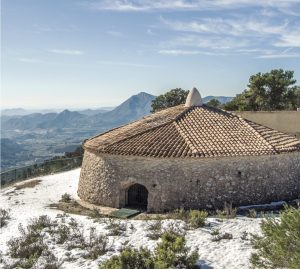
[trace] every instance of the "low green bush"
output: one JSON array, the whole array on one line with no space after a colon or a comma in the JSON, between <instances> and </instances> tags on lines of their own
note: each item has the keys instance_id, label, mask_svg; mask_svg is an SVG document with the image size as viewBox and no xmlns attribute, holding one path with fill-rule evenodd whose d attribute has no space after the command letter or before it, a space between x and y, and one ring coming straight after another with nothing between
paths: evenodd
<instances>
[{"instance_id":1,"label":"low green bush","mask_svg":"<svg viewBox=\"0 0 300 269\"><path fill-rule=\"evenodd\" d=\"M220 229L213 229L210 234L213 236L218 236L220 233Z\"/></svg>"},{"instance_id":2,"label":"low green bush","mask_svg":"<svg viewBox=\"0 0 300 269\"><path fill-rule=\"evenodd\" d=\"M258 268L271 269L275 268L298 269L300 268L300 208L286 207L285 210L280 213L279 217L266 217L261 224L262 235L253 235L252 239L251 241L256 252L251 255L251 262L254 268Z\"/></svg>"},{"instance_id":3,"label":"low green bush","mask_svg":"<svg viewBox=\"0 0 300 269\"><path fill-rule=\"evenodd\" d=\"M61 197L60 203L61 202L67 203L71 202L71 195L67 193L64 193Z\"/></svg>"},{"instance_id":4,"label":"low green bush","mask_svg":"<svg viewBox=\"0 0 300 269\"><path fill-rule=\"evenodd\" d=\"M10 239L7 244L8 246L8 254L13 258L19 258L19 264L20 268L32 268L42 254L48 251L48 246L43 242L44 237L41 233L42 229L42 221L39 219L33 219L32 223L25 228L21 225L19 226L20 236L15 238Z\"/></svg>"},{"instance_id":5,"label":"low green bush","mask_svg":"<svg viewBox=\"0 0 300 269\"><path fill-rule=\"evenodd\" d=\"M153 254L149 250L142 248L136 250L128 247L123 250L119 256L114 256L102 264L99 268L102 269L158 269L181 268L190 269L199 268L196 264L199 257L197 250L189 254L190 250L186 245L185 237L171 232L166 232L162 234L161 241L157 246Z\"/></svg>"},{"instance_id":6,"label":"low green bush","mask_svg":"<svg viewBox=\"0 0 300 269\"><path fill-rule=\"evenodd\" d=\"M216 209L217 217L222 219L224 218L228 219L233 218L235 218L237 213L237 208L235 208L233 207L231 202L226 202L225 201L223 210L217 210Z\"/></svg>"},{"instance_id":7,"label":"low green bush","mask_svg":"<svg viewBox=\"0 0 300 269\"><path fill-rule=\"evenodd\" d=\"M117 219L111 218L107 218L109 219L105 220L107 226L106 227L109 231L109 235L114 236L119 236L123 234L126 230L126 223L123 222Z\"/></svg>"},{"instance_id":8,"label":"low green bush","mask_svg":"<svg viewBox=\"0 0 300 269\"><path fill-rule=\"evenodd\" d=\"M51 226L51 219L47 216L43 215L38 218L33 218L25 229L22 225L19 225L19 229L21 236L12 239L8 241L9 255L14 258L21 258L32 259L32 257L39 257L43 251L47 249L47 247L43 241L43 235L40 233L43 229Z\"/></svg>"},{"instance_id":9,"label":"low green bush","mask_svg":"<svg viewBox=\"0 0 300 269\"><path fill-rule=\"evenodd\" d=\"M95 228L91 228L90 231L89 237L84 241L83 248L84 249L88 251L87 255L84 256L85 258L96 259L100 256L104 255L108 250L108 241L107 237L101 234L96 234L96 232Z\"/></svg>"},{"instance_id":10,"label":"low green bush","mask_svg":"<svg viewBox=\"0 0 300 269\"><path fill-rule=\"evenodd\" d=\"M160 218L159 220L149 221L147 223L147 229L149 232L148 234L147 232L147 237L151 239L152 240L157 240L161 237L162 231L162 221Z\"/></svg>"},{"instance_id":11,"label":"low green bush","mask_svg":"<svg viewBox=\"0 0 300 269\"><path fill-rule=\"evenodd\" d=\"M190 210L188 216L188 221L191 227L193 228L197 228L205 226L205 221L208 216L208 213L205 211L194 210Z\"/></svg>"},{"instance_id":12,"label":"low green bush","mask_svg":"<svg viewBox=\"0 0 300 269\"><path fill-rule=\"evenodd\" d=\"M170 214L171 218L178 219L186 221L188 217L188 211L183 208L178 208L180 209L176 209Z\"/></svg>"},{"instance_id":13,"label":"low green bush","mask_svg":"<svg viewBox=\"0 0 300 269\"><path fill-rule=\"evenodd\" d=\"M0 209L0 228L4 227L7 223L10 218L10 215L9 210L8 210L1 208Z\"/></svg>"},{"instance_id":14,"label":"low green bush","mask_svg":"<svg viewBox=\"0 0 300 269\"><path fill-rule=\"evenodd\" d=\"M179 219L184 221L188 223L191 228L197 228L205 226L205 221L208 216L208 215L207 211L203 210L185 210L182 208L174 210L171 214L171 217L175 219Z\"/></svg>"},{"instance_id":15,"label":"low green bush","mask_svg":"<svg viewBox=\"0 0 300 269\"><path fill-rule=\"evenodd\" d=\"M158 245L155 250L154 256L155 260L156 268L183 268L190 269L197 268L196 263L199 257L198 253L199 252L195 251L189 254L190 250L186 245L186 241L184 236L181 236L170 232L166 232L161 236L162 241Z\"/></svg>"},{"instance_id":16,"label":"low green bush","mask_svg":"<svg viewBox=\"0 0 300 269\"><path fill-rule=\"evenodd\" d=\"M151 253L148 249L141 248L138 250L133 249L129 247L126 247L121 253L119 256L114 256L107 261L102 264L99 268L102 269L154 269L155 267L154 261Z\"/></svg>"},{"instance_id":17,"label":"low green bush","mask_svg":"<svg viewBox=\"0 0 300 269\"><path fill-rule=\"evenodd\" d=\"M250 209L247 214L248 217L251 218L257 218L257 211L254 209Z\"/></svg>"},{"instance_id":18,"label":"low green bush","mask_svg":"<svg viewBox=\"0 0 300 269\"><path fill-rule=\"evenodd\" d=\"M227 239L228 240L233 239L233 235L230 233L224 232L226 233L221 233L214 235L213 236L211 240L214 242L215 242L219 241L223 239Z\"/></svg>"}]
</instances>

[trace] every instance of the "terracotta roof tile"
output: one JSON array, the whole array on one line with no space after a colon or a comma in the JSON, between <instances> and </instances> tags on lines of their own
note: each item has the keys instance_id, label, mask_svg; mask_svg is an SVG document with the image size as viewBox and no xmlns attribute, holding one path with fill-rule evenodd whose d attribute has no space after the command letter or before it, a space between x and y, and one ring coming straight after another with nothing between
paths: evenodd
<instances>
[{"instance_id":1,"label":"terracotta roof tile","mask_svg":"<svg viewBox=\"0 0 300 269\"><path fill-rule=\"evenodd\" d=\"M138 121L116 128L89 140L85 143L84 147L94 151L113 154L126 155L132 155L167 158L174 157L192 157L196 158L230 156L243 156L256 155L277 154L283 152L300 151L300 141L289 135L276 131L272 129L244 119L231 113L204 105L201 106L185 107L181 105L175 107L169 108L146 117Z\"/></svg>"}]
</instances>

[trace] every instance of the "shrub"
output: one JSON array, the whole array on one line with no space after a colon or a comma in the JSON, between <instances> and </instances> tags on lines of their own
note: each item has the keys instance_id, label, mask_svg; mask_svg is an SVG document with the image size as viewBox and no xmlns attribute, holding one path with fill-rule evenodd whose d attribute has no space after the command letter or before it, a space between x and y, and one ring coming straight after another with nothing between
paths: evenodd
<instances>
[{"instance_id":1,"label":"shrub","mask_svg":"<svg viewBox=\"0 0 300 269\"><path fill-rule=\"evenodd\" d=\"M147 237L153 240L158 240L160 237L162 233L162 220L160 219L161 220L152 221L148 222L147 225L147 230L150 232L147 235Z\"/></svg>"},{"instance_id":2,"label":"shrub","mask_svg":"<svg viewBox=\"0 0 300 269\"><path fill-rule=\"evenodd\" d=\"M15 238L10 239L7 244L8 246L8 253L10 257L18 259L13 267L14 268L31 268L35 267L38 260L41 256L49 256L50 254L47 246L44 242L44 235L41 231L47 228L51 229L54 224L47 215L43 215L37 218L33 218L25 228L21 225L19 225L20 236Z\"/></svg>"},{"instance_id":3,"label":"shrub","mask_svg":"<svg viewBox=\"0 0 300 269\"><path fill-rule=\"evenodd\" d=\"M60 203L61 202L69 203L71 201L71 197L70 194L66 193L64 193L61 197Z\"/></svg>"},{"instance_id":4,"label":"shrub","mask_svg":"<svg viewBox=\"0 0 300 269\"><path fill-rule=\"evenodd\" d=\"M234 218L236 217L237 209L232 207L232 203L225 202L224 205L224 206L223 210L216 210L217 216L217 217L221 218L225 218L229 219L230 218Z\"/></svg>"},{"instance_id":5,"label":"shrub","mask_svg":"<svg viewBox=\"0 0 300 269\"><path fill-rule=\"evenodd\" d=\"M108 238L103 235L97 235L95 232L95 228L91 228L90 231L89 237L84 243L83 248L88 251L88 253L85 257L85 258L96 259L100 256L104 255L108 250Z\"/></svg>"},{"instance_id":6,"label":"shrub","mask_svg":"<svg viewBox=\"0 0 300 269\"><path fill-rule=\"evenodd\" d=\"M171 218L178 219L186 221L188 217L188 211L187 211L183 208L179 208L181 209L175 209L171 214Z\"/></svg>"},{"instance_id":7,"label":"shrub","mask_svg":"<svg viewBox=\"0 0 300 269\"><path fill-rule=\"evenodd\" d=\"M106 220L107 228L109 231L109 235L115 236L119 236L120 235L125 231L126 231L126 224L116 219L110 218Z\"/></svg>"},{"instance_id":8,"label":"shrub","mask_svg":"<svg viewBox=\"0 0 300 269\"><path fill-rule=\"evenodd\" d=\"M77 222L75 220L69 224L70 226L66 237L65 242L67 242L68 250L72 249L77 248L83 249L87 251L87 254L83 257L85 258L96 259L100 256L104 254L108 251L108 240L106 236L102 235L97 235L95 231L95 228L91 227L90 229L90 233L88 238L85 238L83 233L83 229L80 229Z\"/></svg>"},{"instance_id":9,"label":"shrub","mask_svg":"<svg viewBox=\"0 0 300 269\"><path fill-rule=\"evenodd\" d=\"M50 218L46 215L42 215L37 218L32 218L27 227L28 231L29 230L40 232L41 231L45 228L50 228L53 224Z\"/></svg>"},{"instance_id":10,"label":"shrub","mask_svg":"<svg viewBox=\"0 0 300 269\"><path fill-rule=\"evenodd\" d=\"M205 224L205 219L207 218L208 214L206 211L202 210L185 210L182 208L178 209L176 209L171 215L172 218L178 219L182 220L186 222L191 226L189 227L196 228L203 227Z\"/></svg>"},{"instance_id":11,"label":"shrub","mask_svg":"<svg viewBox=\"0 0 300 269\"><path fill-rule=\"evenodd\" d=\"M242 240L249 240L248 235L250 234L248 232L244 231L241 237Z\"/></svg>"},{"instance_id":12,"label":"shrub","mask_svg":"<svg viewBox=\"0 0 300 269\"><path fill-rule=\"evenodd\" d=\"M138 250L133 249L129 247L126 247L121 253L119 256L114 256L100 266L100 269L153 269L155 268L154 261L152 255L149 250L142 248Z\"/></svg>"},{"instance_id":13,"label":"shrub","mask_svg":"<svg viewBox=\"0 0 300 269\"><path fill-rule=\"evenodd\" d=\"M69 240L70 236L71 236L71 232L70 227L65 224L60 224L57 228L54 233L57 235L56 240L58 244L62 244Z\"/></svg>"},{"instance_id":14,"label":"shrub","mask_svg":"<svg viewBox=\"0 0 300 269\"><path fill-rule=\"evenodd\" d=\"M229 233L225 232L225 233L218 234L213 236L212 241L216 242L221 240L224 239L232 239L233 237L231 233Z\"/></svg>"},{"instance_id":15,"label":"shrub","mask_svg":"<svg viewBox=\"0 0 300 269\"><path fill-rule=\"evenodd\" d=\"M167 227L164 232L168 232L178 236L185 236L186 232L186 226L181 226L181 223L177 222L171 222Z\"/></svg>"},{"instance_id":16,"label":"shrub","mask_svg":"<svg viewBox=\"0 0 300 269\"><path fill-rule=\"evenodd\" d=\"M168 232L166 232L161 237L162 241L158 245L155 250L155 260L156 268L184 268L188 269L197 268L196 263L199 257L197 251L192 252L189 256L190 249L185 246L186 241L184 236L180 236L176 234Z\"/></svg>"},{"instance_id":17,"label":"shrub","mask_svg":"<svg viewBox=\"0 0 300 269\"><path fill-rule=\"evenodd\" d=\"M0 208L0 228L4 227L7 223L10 218L10 215L9 210L4 209Z\"/></svg>"},{"instance_id":18,"label":"shrub","mask_svg":"<svg viewBox=\"0 0 300 269\"><path fill-rule=\"evenodd\" d=\"M20 258L33 259L33 257L39 257L43 251L47 249L47 246L43 242L43 236L40 232L45 228L51 226L51 219L47 216L43 215L38 218L32 219L25 229L22 225L19 225L19 230L22 236L15 238L8 241L9 251L10 256L14 258Z\"/></svg>"},{"instance_id":19,"label":"shrub","mask_svg":"<svg viewBox=\"0 0 300 269\"><path fill-rule=\"evenodd\" d=\"M55 257L55 255L49 251L45 254L48 254L41 257L43 258L40 258L34 268L52 269L59 269L63 263L63 261L59 261L57 257Z\"/></svg>"},{"instance_id":20,"label":"shrub","mask_svg":"<svg viewBox=\"0 0 300 269\"><path fill-rule=\"evenodd\" d=\"M213 229L211 233L211 235L216 236L220 234L220 229Z\"/></svg>"},{"instance_id":21,"label":"shrub","mask_svg":"<svg viewBox=\"0 0 300 269\"><path fill-rule=\"evenodd\" d=\"M43 237L39 230L35 230L28 226L27 229L20 225L19 228L21 235L20 237L10 239L7 244L8 244L8 254L13 258L20 258L18 264L20 268L32 268L42 254L44 252L48 250L47 244L46 246L43 241Z\"/></svg>"},{"instance_id":22,"label":"shrub","mask_svg":"<svg viewBox=\"0 0 300 269\"><path fill-rule=\"evenodd\" d=\"M250 218L257 218L257 211L254 209L250 209L248 212L247 216Z\"/></svg>"},{"instance_id":23,"label":"shrub","mask_svg":"<svg viewBox=\"0 0 300 269\"><path fill-rule=\"evenodd\" d=\"M62 218L62 223L57 226L55 230L51 231L54 236L58 244L62 244L66 243L68 247L68 249L77 248L81 248L84 242L83 229L80 229L78 222L75 219L71 218L70 222L68 223L67 224L65 218Z\"/></svg>"},{"instance_id":24,"label":"shrub","mask_svg":"<svg viewBox=\"0 0 300 269\"><path fill-rule=\"evenodd\" d=\"M276 268L299 269L300 259L300 209L298 208L286 207L284 211L280 213L279 218L267 217L261 224L262 236L254 235L251 241L256 252L257 253L252 254L251 261L252 265L257 268L263 268L267 269Z\"/></svg>"},{"instance_id":25,"label":"shrub","mask_svg":"<svg viewBox=\"0 0 300 269\"><path fill-rule=\"evenodd\" d=\"M188 216L188 221L190 225L192 228L196 228L203 227L205 225L205 221L208 215L209 214L205 211L194 210L190 210Z\"/></svg>"},{"instance_id":26,"label":"shrub","mask_svg":"<svg viewBox=\"0 0 300 269\"><path fill-rule=\"evenodd\" d=\"M93 218L97 219L101 217L102 217L101 212L99 209L95 208L94 207L90 214L90 217Z\"/></svg>"},{"instance_id":27,"label":"shrub","mask_svg":"<svg viewBox=\"0 0 300 269\"><path fill-rule=\"evenodd\" d=\"M178 268L184 268L186 269L199 268L195 265L199 257L197 251L195 251L189 254L190 249L186 247L185 243L186 243L184 236L177 235L171 232L166 232L162 234L161 241L157 246L153 254L149 250L142 248L136 250L128 247L123 250L119 256L115 256L110 259L100 266L100 269L153 269Z\"/></svg>"}]
</instances>

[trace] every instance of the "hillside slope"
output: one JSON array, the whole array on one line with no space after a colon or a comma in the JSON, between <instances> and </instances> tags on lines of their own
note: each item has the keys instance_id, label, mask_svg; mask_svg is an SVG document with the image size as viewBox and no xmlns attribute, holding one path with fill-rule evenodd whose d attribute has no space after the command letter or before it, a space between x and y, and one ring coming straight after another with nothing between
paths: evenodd
<instances>
[{"instance_id":1,"label":"hillside slope","mask_svg":"<svg viewBox=\"0 0 300 269\"><path fill-rule=\"evenodd\" d=\"M10 210L11 218L5 227L1 227L0 245L0 249L4 254L4 260L11 261L7 254L7 241L13 237L19 236L20 232L18 228L20 223L26 226L29 222L31 218L46 215L50 216L52 220L61 221L63 220L56 215L62 213L61 211L49 208L49 204L58 202L61 198L62 194L69 193L73 199L78 199L77 191L80 169L77 169L67 172L36 178L42 181L33 188L23 188L16 190L13 186L0 190L0 207ZM202 269L222 269L226 268L235 269L247 269L250 267L249 262L250 255L252 251L249 240L242 239L245 233L258 233L260 229L259 226L261 219L256 219L244 217L238 217L234 219L218 220L214 218L208 218L206 227L192 230L186 230L186 235L187 245L193 250L198 249L200 259L198 262ZM97 269L99 264L113 255L118 254L125 244L137 248L142 246L153 250L158 241L149 239L148 235L151 221L135 220L121 220L119 224L123 225L125 230L119 235L111 235L109 227L110 222L106 219L100 219L96 221L85 216L69 214L64 221L64 225L69 225L72 218L78 222L80 229L83 229L85 237L89 237L89 231L93 226L97 234L101 234L108 238L109 251L105 254L94 260L84 258L85 250L77 248L68 251L66 244L59 244L48 236L45 242L51 251L62 263L62 269L72 269L76 268L87 269ZM213 242L211 232L218 229L221 233L226 232L233 234L233 239ZM164 230L177 222L177 227L185 228L184 222L179 220L164 220L162 223Z\"/></svg>"}]
</instances>

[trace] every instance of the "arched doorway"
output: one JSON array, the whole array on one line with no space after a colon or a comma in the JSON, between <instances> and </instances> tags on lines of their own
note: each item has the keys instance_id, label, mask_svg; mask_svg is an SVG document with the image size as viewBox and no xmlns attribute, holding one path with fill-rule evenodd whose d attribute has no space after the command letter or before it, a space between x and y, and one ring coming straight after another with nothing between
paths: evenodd
<instances>
[{"instance_id":1,"label":"arched doorway","mask_svg":"<svg viewBox=\"0 0 300 269\"><path fill-rule=\"evenodd\" d=\"M140 184L134 184L129 187L127 191L127 196L126 203L127 201L127 206L142 209L147 209L148 199L148 191L145 186L144 186Z\"/></svg>"}]
</instances>

